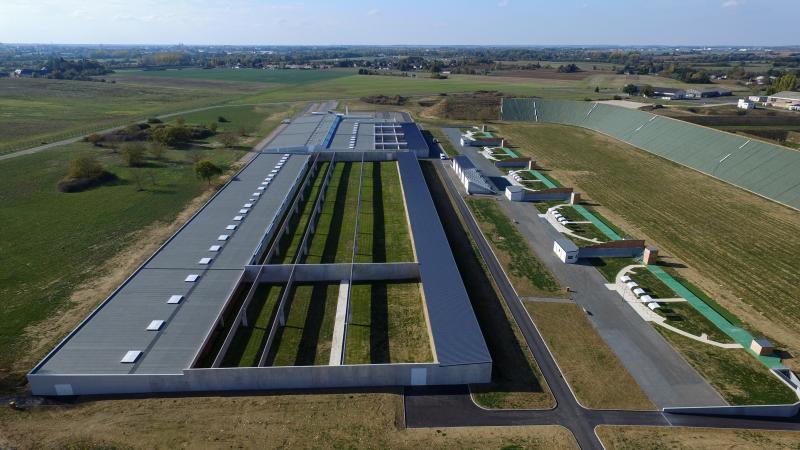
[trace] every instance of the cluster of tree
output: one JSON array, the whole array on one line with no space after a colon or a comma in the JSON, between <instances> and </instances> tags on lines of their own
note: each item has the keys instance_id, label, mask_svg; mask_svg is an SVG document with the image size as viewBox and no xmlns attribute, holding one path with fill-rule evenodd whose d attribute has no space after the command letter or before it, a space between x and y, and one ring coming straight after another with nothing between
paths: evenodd
<instances>
[{"instance_id":1,"label":"cluster of tree","mask_svg":"<svg viewBox=\"0 0 800 450\"><path fill-rule=\"evenodd\" d=\"M783 91L792 91L798 89L799 85L798 86L797 74L791 73L782 76L774 81L767 90L768 95Z\"/></svg>"},{"instance_id":2,"label":"cluster of tree","mask_svg":"<svg viewBox=\"0 0 800 450\"><path fill-rule=\"evenodd\" d=\"M361 100L366 103L374 104L387 105L404 105L409 98L397 95L393 96L378 95L374 96L362 97Z\"/></svg>"},{"instance_id":3,"label":"cluster of tree","mask_svg":"<svg viewBox=\"0 0 800 450\"><path fill-rule=\"evenodd\" d=\"M704 70L699 70L687 65L677 65L673 64L664 70L663 74L671 78L687 83L695 83L706 84L711 82L710 74Z\"/></svg>"},{"instance_id":4,"label":"cluster of tree","mask_svg":"<svg viewBox=\"0 0 800 450\"><path fill-rule=\"evenodd\" d=\"M570 64L564 65L560 65L557 70L560 73L573 73L580 72L581 70L576 64L572 63Z\"/></svg>"},{"instance_id":5,"label":"cluster of tree","mask_svg":"<svg viewBox=\"0 0 800 450\"><path fill-rule=\"evenodd\" d=\"M152 119L145 123L133 124L118 130L103 134L94 134L87 136L84 140L98 146L105 146L116 147L120 144L127 142L150 141L156 142L162 145L174 147L188 144L192 141L210 137L216 134L218 127L217 122L212 122L207 125L188 125L180 118L173 124L163 124L157 119Z\"/></svg>"},{"instance_id":6,"label":"cluster of tree","mask_svg":"<svg viewBox=\"0 0 800 450\"><path fill-rule=\"evenodd\" d=\"M116 180L117 177L112 173L108 172L97 159L96 157L89 155L82 155L76 157L69 161L67 176L58 183L57 187L60 192L78 192L105 183Z\"/></svg>"}]
</instances>

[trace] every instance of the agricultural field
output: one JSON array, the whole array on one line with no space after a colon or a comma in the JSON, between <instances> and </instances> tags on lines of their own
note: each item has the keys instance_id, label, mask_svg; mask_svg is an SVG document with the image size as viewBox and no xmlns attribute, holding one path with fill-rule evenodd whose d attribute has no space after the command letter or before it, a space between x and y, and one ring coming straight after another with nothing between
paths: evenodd
<instances>
[{"instance_id":1,"label":"agricultural field","mask_svg":"<svg viewBox=\"0 0 800 450\"><path fill-rule=\"evenodd\" d=\"M169 236L210 193L206 182L198 179L192 171L189 150L169 150L162 161L148 160L145 167L131 168L122 164L119 156L106 149L99 149L84 143L76 143L36 154L0 161L0 254L0 296L6 299L0 306L4 324L0 332L0 386L6 390L21 382L23 374L99 303ZM55 186L66 174L68 162L74 155L95 154L106 169L119 177L116 182L77 193L60 193ZM241 150L203 149L202 155L231 170L244 154Z\"/></svg>"},{"instance_id":2,"label":"agricultural field","mask_svg":"<svg viewBox=\"0 0 800 450\"><path fill-rule=\"evenodd\" d=\"M689 450L699 450L715 448L740 449L797 449L797 444L800 440L800 433L787 431L776 431L737 429L694 428L671 427L609 426L600 426L595 431L605 447L610 450L635 450L651 447L655 442L659 443L659 448Z\"/></svg>"},{"instance_id":3,"label":"agricultural field","mask_svg":"<svg viewBox=\"0 0 800 450\"><path fill-rule=\"evenodd\" d=\"M550 408L554 406L554 400L525 342L517 325L497 291L492 278L484 266L477 249L465 229L463 222L432 163L422 162L422 169L467 291L493 361L492 381L489 385L471 386L473 400L485 408L507 409L512 408Z\"/></svg>"},{"instance_id":4,"label":"agricultural field","mask_svg":"<svg viewBox=\"0 0 800 450\"><path fill-rule=\"evenodd\" d=\"M542 296L549 297L558 296L563 294L558 283L546 267L535 256L527 243L508 218L497 206L494 201L486 200L468 199L468 203L485 235L490 242L499 260L506 270L515 289L521 297L529 297Z\"/></svg>"},{"instance_id":5,"label":"agricultural field","mask_svg":"<svg viewBox=\"0 0 800 450\"><path fill-rule=\"evenodd\" d=\"M421 286L417 283L396 283L374 282L372 283L356 283L351 286L350 306L352 313L352 321L348 324L345 351L345 364L372 364L428 362L433 360L420 291Z\"/></svg>"},{"instance_id":6,"label":"agricultural field","mask_svg":"<svg viewBox=\"0 0 800 450\"><path fill-rule=\"evenodd\" d=\"M57 140L72 137L115 126L123 125L152 116L222 103L230 100L234 97L224 91L204 89L179 89L143 85L129 86L108 83L67 81L40 79L8 79L0 79L0 154Z\"/></svg>"},{"instance_id":7,"label":"agricultural field","mask_svg":"<svg viewBox=\"0 0 800 450\"><path fill-rule=\"evenodd\" d=\"M191 396L167 398L82 400L69 404L16 411L6 407L0 409L0 448L137 448L169 449L184 446L190 448L240 447L333 448L362 448L366 447L407 449L496 448L532 448L562 450L579 449L569 430L558 426L530 426L435 429L403 429L402 394L392 393L309 394L241 396ZM135 434L119 430L136 430Z\"/></svg>"},{"instance_id":8,"label":"agricultural field","mask_svg":"<svg viewBox=\"0 0 800 450\"><path fill-rule=\"evenodd\" d=\"M206 80L232 82L265 83L275 85L304 85L349 76L355 73L353 69L307 70L275 70L253 69L210 69L188 68L187 69L144 71L120 71L109 76L109 79L116 80L121 82L133 78L139 80L147 78L185 80L189 81Z\"/></svg>"},{"instance_id":9,"label":"agricultural field","mask_svg":"<svg viewBox=\"0 0 800 450\"><path fill-rule=\"evenodd\" d=\"M584 311L575 304L547 302L525 301L525 306L554 356L580 403L588 408L649 410L655 408L646 395L588 320Z\"/></svg>"},{"instance_id":10,"label":"agricultural field","mask_svg":"<svg viewBox=\"0 0 800 450\"><path fill-rule=\"evenodd\" d=\"M800 296L800 273L796 269L796 256L800 250L800 217L797 212L765 200L734 187L589 130L557 125L511 124L499 126L501 133L517 145L522 153L535 156L540 163L553 169L552 174L564 183L588 194L600 212L623 229L659 248L665 262L676 270L678 274L698 286L753 329L764 333L794 354L800 352L800 310L795 303Z\"/></svg>"}]
</instances>

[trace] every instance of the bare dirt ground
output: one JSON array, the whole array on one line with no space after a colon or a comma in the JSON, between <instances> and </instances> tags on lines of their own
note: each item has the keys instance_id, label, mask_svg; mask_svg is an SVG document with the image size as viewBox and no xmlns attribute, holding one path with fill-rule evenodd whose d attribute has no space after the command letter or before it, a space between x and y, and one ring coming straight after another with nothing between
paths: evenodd
<instances>
[{"instance_id":1,"label":"bare dirt ground","mask_svg":"<svg viewBox=\"0 0 800 450\"><path fill-rule=\"evenodd\" d=\"M349 394L288 395L267 395L244 397L197 397L80 401L73 405L38 407L28 411L0 410L0 447L29 448L367 448L517 448L574 449L578 447L567 429L556 426L404 430L403 425L402 396L390 393Z\"/></svg>"}]
</instances>

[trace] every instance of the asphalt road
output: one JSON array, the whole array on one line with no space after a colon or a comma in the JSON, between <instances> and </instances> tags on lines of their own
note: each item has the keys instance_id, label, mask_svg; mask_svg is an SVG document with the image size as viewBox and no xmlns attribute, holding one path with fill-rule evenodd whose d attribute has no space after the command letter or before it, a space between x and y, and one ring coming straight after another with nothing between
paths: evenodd
<instances>
[{"instance_id":1,"label":"asphalt road","mask_svg":"<svg viewBox=\"0 0 800 450\"><path fill-rule=\"evenodd\" d=\"M471 214L464 200L440 161L435 161L435 165L446 187L464 218L467 228L497 285L501 295L508 307L556 400L556 407L549 410L489 410L478 407L473 401L466 386L413 388L406 388L404 399L406 427L413 428L472 426L547 425L559 425L568 428L582 449L598 449L603 447L593 430L599 425L633 425L744 428L800 431L800 417L785 419L760 419L733 417L666 414L656 411L591 410L582 407L577 401L565 380L535 325L531 320Z\"/></svg>"},{"instance_id":2,"label":"asphalt road","mask_svg":"<svg viewBox=\"0 0 800 450\"><path fill-rule=\"evenodd\" d=\"M520 202L511 202L502 196L498 196L498 204L511 218L519 223L518 228L530 245L541 262L546 265L563 286L570 286L572 300L591 313L587 317L651 401L658 407L725 406L726 402L709 384L651 325L640 318L638 314L623 301L617 293L606 288L607 280L592 266L577 264L564 264L556 258L552 250L555 231L543 220L538 217L538 212L532 205ZM446 128L445 132L455 147L468 156L481 171L491 180L502 178L503 173L473 147L461 147L458 138L458 130Z\"/></svg>"}]
</instances>

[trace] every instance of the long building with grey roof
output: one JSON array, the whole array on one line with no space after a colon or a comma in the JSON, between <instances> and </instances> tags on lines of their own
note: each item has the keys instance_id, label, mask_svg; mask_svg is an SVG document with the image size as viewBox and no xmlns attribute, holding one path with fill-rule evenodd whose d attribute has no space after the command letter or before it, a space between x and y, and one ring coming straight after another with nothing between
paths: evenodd
<instances>
[{"instance_id":1,"label":"long building with grey roof","mask_svg":"<svg viewBox=\"0 0 800 450\"><path fill-rule=\"evenodd\" d=\"M40 395L67 395L312 388L481 383L491 380L491 358L416 158L429 152L419 129L402 114L389 113L341 115L327 113L303 115L288 125L141 266L27 375L33 392ZM339 315L339 308L349 311L349 285L372 280L410 280L419 284L432 358L428 361L409 363L347 364L343 356L321 365L279 365L269 362L268 354L286 321L286 310L292 307L288 295L298 283L341 283L337 325L348 326L348 314ZM330 180L335 164L382 160L397 167L414 256L413 261L390 263L359 263L354 247L352 261L332 264L306 264L302 256L308 253L307 242L315 233ZM234 368L221 363L232 345L237 329L254 326L246 318L255 291L265 283L282 285L284 294L277 300L258 364ZM314 194L317 200L295 258L289 263L275 263L271 257L282 252L282 237L294 233L303 201ZM340 332L331 344L343 354L346 341Z\"/></svg>"}]
</instances>

